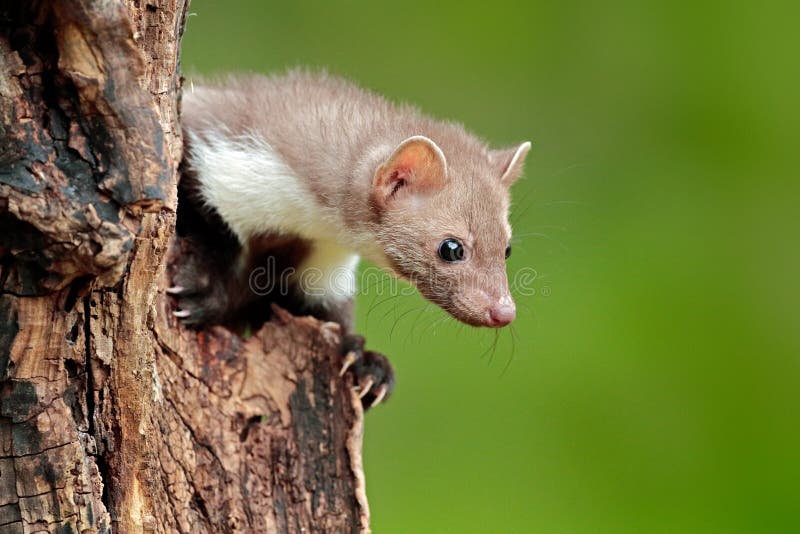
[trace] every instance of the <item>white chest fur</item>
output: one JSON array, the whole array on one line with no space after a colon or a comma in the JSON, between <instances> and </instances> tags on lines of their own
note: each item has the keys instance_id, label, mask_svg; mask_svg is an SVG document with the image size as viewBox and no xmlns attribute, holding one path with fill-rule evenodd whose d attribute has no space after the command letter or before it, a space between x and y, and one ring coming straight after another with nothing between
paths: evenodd
<instances>
[{"instance_id":1,"label":"white chest fur","mask_svg":"<svg viewBox=\"0 0 800 534\"><path fill-rule=\"evenodd\" d=\"M305 294L305 298L323 303L331 303L352 297L356 290L355 277L359 256L341 243L342 222L335 210L321 206L306 186L281 159L277 153L263 140L252 137L233 138L219 133L208 132L202 137L189 132L191 151L188 158L200 184L202 199L219 213L243 244L251 238L266 233L276 233L301 236L313 243L312 251L292 277L298 289Z\"/></svg>"}]
</instances>

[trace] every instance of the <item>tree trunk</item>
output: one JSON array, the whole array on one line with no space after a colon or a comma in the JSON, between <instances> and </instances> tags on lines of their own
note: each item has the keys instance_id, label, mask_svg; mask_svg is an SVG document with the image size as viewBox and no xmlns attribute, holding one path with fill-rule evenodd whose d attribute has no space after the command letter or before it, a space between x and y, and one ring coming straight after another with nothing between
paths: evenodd
<instances>
[{"instance_id":1,"label":"tree trunk","mask_svg":"<svg viewBox=\"0 0 800 534\"><path fill-rule=\"evenodd\" d=\"M186 0L0 0L0 339L0 532L368 532L368 514L361 463L362 411L347 377L339 380L338 327L276 310L274 319L246 340L218 326L201 332L183 329L170 316L165 265L181 252L172 246L181 144L177 116L180 87L179 47L187 10Z\"/></svg>"}]
</instances>

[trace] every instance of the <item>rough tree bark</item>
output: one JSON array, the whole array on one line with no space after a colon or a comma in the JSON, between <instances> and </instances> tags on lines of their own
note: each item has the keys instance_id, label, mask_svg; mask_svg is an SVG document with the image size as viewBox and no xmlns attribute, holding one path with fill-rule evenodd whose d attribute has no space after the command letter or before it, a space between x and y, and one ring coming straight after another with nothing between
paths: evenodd
<instances>
[{"instance_id":1,"label":"rough tree bark","mask_svg":"<svg viewBox=\"0 0 800 534\"><path fill-rule=\"evenodd\" d=\"M359 400L339 377L338 332L336 326L276 311L276 318L245 340L220 327L198 332L185 330L170 318L165 265L180 247L171 247L175 219L177 168L182 148L177 124L179 47L188 0L0 0L0 451L0 532L348 532L369 530L361 460L362 415Z\"/></svg>"}]
</instances>

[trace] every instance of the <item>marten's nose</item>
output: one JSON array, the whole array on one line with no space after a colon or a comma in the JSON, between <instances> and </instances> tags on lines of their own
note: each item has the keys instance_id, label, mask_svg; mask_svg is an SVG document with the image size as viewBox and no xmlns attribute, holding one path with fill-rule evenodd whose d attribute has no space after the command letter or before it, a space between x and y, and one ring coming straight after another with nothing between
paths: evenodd
<instances>
[{"instance_id":1,"label":"marten's nose","mask_svg":"<svg viewBox=\"0 0 800 534\"><path fill-rule=\"evenodd\" d=\"M508 296L501 299L489 308L487 326L496 327L502 327L507 325L515 319L516 313L515 305L510 296Z\"/></svg>"}]
</instances>

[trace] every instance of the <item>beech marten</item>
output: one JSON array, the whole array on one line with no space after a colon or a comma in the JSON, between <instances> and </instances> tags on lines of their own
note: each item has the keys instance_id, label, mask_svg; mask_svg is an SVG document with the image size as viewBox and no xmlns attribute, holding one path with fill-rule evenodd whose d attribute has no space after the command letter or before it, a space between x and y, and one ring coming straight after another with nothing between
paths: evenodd
<instances>
[{"instance_id":1,"label":"beech marten","mask_svg":"<svg viewBox=\"0 0 800 534\"><path fill-rule=\"evenodd\" d=\"M178 229L192 249L183 264L174 266L171 293L177 300L175 315L189 325L232 324L269 307L264 298L297 313L309 313L321 319L342 324L344 368L354 372L365 406L376 404L390 394L395 380L386 357L363 349L364 340L353 332L353 304L357 264L361 256L417 287L425 297L462 322L475 326L503 327L515 319L515 305L508 287L505 262L510 253L509 188L520 174L531 143L494 151L460 125L429 118L410 106L398 105L335 76L296 71L277 76L248 75L205 84L194 83L183 95L182 125L186 146L179 200Z\"/></svg>"}]
</instances>

